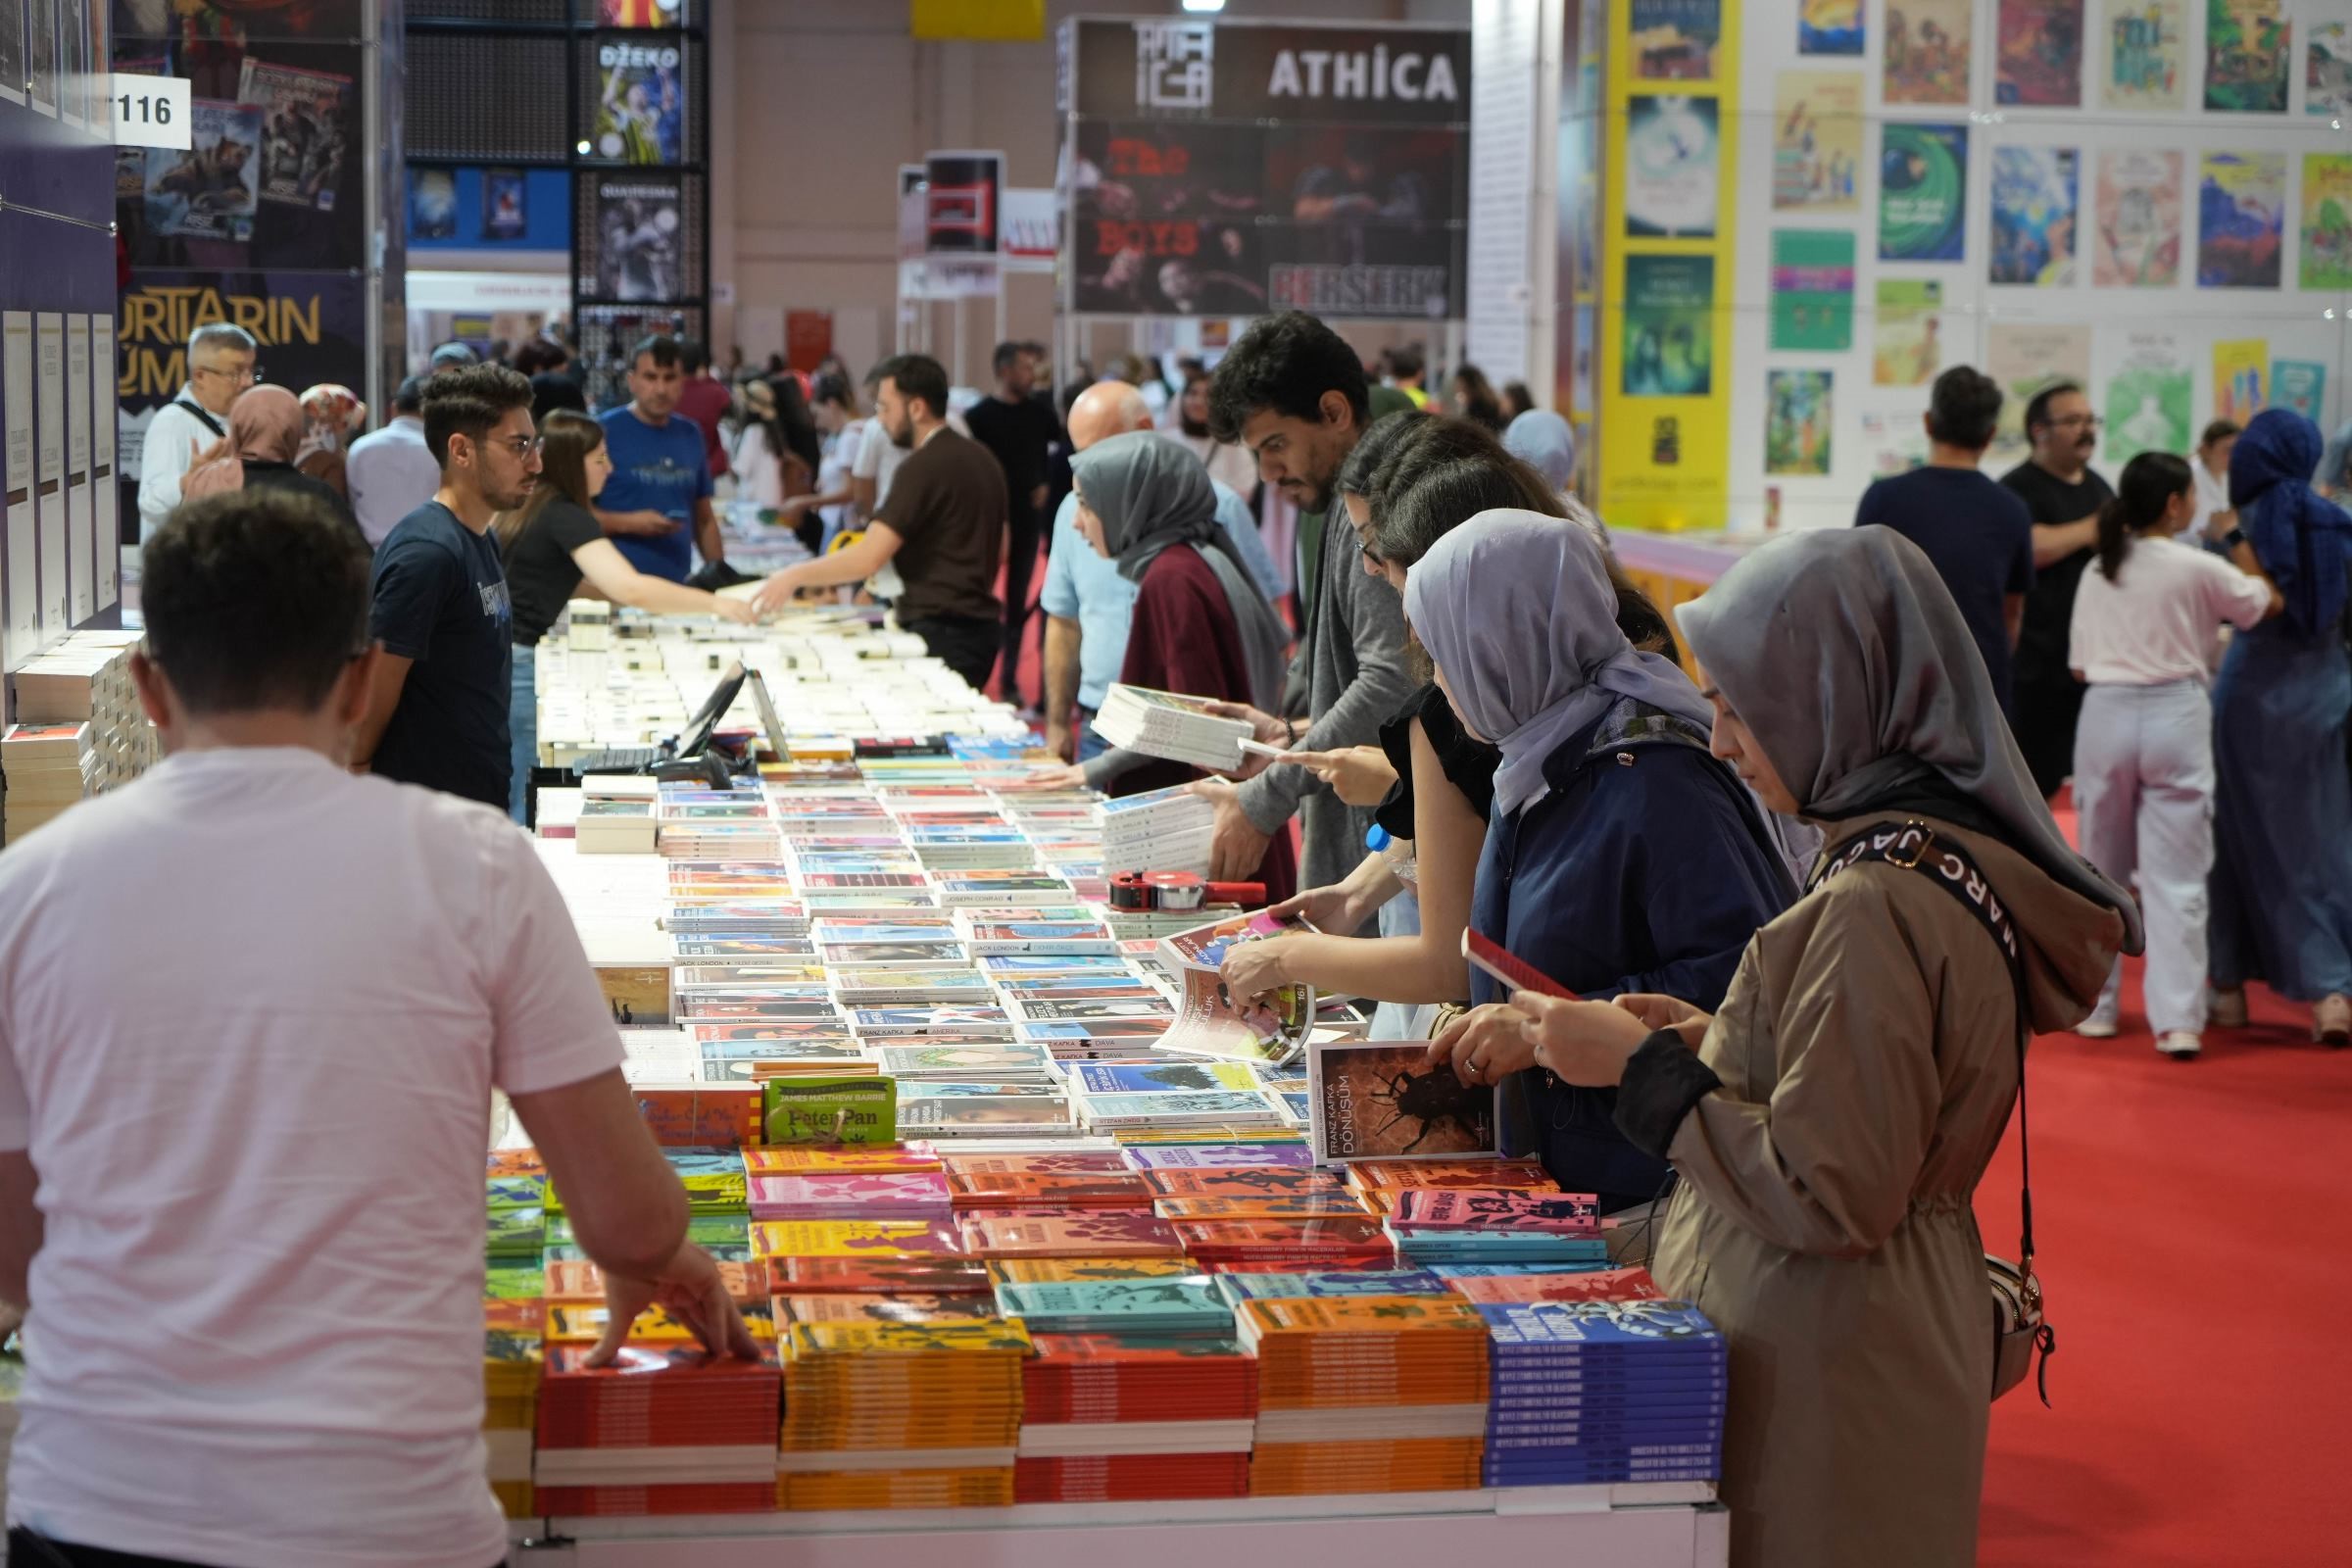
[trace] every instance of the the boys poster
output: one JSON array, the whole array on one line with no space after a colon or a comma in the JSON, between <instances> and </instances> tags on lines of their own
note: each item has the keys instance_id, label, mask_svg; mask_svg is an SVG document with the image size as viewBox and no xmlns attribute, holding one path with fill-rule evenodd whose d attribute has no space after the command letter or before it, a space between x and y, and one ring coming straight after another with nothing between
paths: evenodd
<instances>
[{"instance_id":1,"label":"the boys poster","mask_svg":"<svg viewBox=\"0 0 2352 1568\"><path fill-rule=\"evenodd\" d=\"M2084 0L1999 0L1994 102L2004 105L2074 108L2081 104Z\"/></svg>"},{"instance_id":2,"label":"the boys poster","mask_svg":"<svg viewBox=\"0 0 2352 1568\"><path fill-rule=\"evenodd\" d=\"M1883 100L1889 104L1967 105L1969 98L1972 56L1974 0L1887 0L1884 13Z\"/></svg>"},{"instance_id":3,"label":"the boys poster","mask_svg":"<svg viewBox=\"0 0 2352 1568\"><path fill-rule=\"evenodd\" d=\"M1991 180L1990 282L2049 287L2068 286L2074 282L2078 177L2078 155L2075 150L2006 146L1994 149Z\"/></svg>"},{"instance_id":4,"label":"the boys poster","mask_svg":"<svg viewBox=\"0 0 2352 1568\"><path fill-rule=\"evenodd\" d=\"M2288 76L2292 48L2291 25L2286 17L2286 0L2206 0L2206 60L2204 105L2207 110L2283 114L2287 108Z\"/></svg>"},{"instance_id":5,"label":"the boys poster","mask_svg":"<svg viewBox=\"0 0 2352 1568\"><path fill-rule=\"evenodd\" d=\"M1880 176L1879 256L1882 261L1958 261L1964 257L1968 131L1966 123L1889 122L1884 127Z\"/></svg>"},{"instance_id":6,"label":"the boys poster","mask_svg":"<svg viewBox=\"0 0 2352 1568\"><path fill-rule=\"evenodd\" d=\"M2281 153L2206 153L2202 159L2199 197L2198 286L2203 287L2277 288L2281 282L2282 220L2285 198L2285 156Z\"/></svg>"},{"instance_id":7,"label":"the boys poster","mask_svg":"<svg viewBox=\"0 0 2352 1568\"><path fill-rule=\"evenodd\" d=\"M2092 280L2095 287L2172 287L2180 278L2182 154L2177 150L2103 147L2097 157L2092 233Z\"/></svg>"}]
</instances>

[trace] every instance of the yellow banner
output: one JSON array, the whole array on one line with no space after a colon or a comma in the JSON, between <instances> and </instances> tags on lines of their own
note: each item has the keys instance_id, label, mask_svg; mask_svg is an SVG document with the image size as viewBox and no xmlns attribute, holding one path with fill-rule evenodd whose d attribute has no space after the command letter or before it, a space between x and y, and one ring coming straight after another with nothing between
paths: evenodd
<instances>
[{"instance_id":1,"label":"yellow banner","mask_svg":"<svg viewBox=\"0 0 2352 1568\"><path fill-rule=\"evenodd\" d=\"M1633 29L1633 0L1610 0L1604 194L1600 211L1603 303L1597 327L1600 432L1597 493L1601 513L1611 525L1670 530L1722 527L1726 520L1730 436L1731 308L1735 283L1739 0L1722 0L1716 36L1704 35L1706 7L1687 7L1687 20Z\"/></svg>"},{"instance_id":2,"label":"yellow banner","mask_svg":"<svg viewBox=\"0 0 2352 1568\"><path fill-rule=\"evenodd\" d=\"M1042 41L1046 36L1046 0L909 0L911 36L918 40Z\"/></svg>"}]
</instances>

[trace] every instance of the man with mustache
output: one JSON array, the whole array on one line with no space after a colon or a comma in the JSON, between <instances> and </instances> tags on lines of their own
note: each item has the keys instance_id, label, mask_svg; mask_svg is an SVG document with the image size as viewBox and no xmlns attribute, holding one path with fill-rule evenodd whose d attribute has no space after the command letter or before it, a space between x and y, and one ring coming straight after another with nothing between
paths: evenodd
<instances>
[{"instance_id":1,"label":"man with mustache","mask_svg":"<svg viewBox=\"0 0 2352 1568\"><path fill-rule=\"evenodd\" d=\"M2107 481L2088 467L2100 425L2082 387L2062 381L2044 388L2028 403L2024 425L2033 449L2030 458L2002 477L2001 483L2024 500L2032 517L2035 577L2027 598L2014 664L2013 728L2036 784L2046 796L2054 795L2072 771L2075 731L2085 689L2070 666L2069 633L2078 586L2096 546L2096 515L2115 495Z\"/></svg>"}]
</instances>

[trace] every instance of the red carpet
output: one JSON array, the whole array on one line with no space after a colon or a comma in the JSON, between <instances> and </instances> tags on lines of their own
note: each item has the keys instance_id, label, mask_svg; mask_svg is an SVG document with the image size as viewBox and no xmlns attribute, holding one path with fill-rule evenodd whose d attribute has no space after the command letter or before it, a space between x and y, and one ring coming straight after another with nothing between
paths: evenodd
<instances>
[{"instance_id":1,"label":"red carpet","mask_svg":"<svg viewBox=\"0 0 2352 1568\"><path fill-rule=\"evenodd\" d=\"M2000 1568L2266 1568L2351 1562L2352 1354L2345 1343L2346 1300L2352 1299L2352 1204L2346 1203L2346 1154L2352 1151L2352 1056L2311 1044L2306 1009L2252 991L2252 1028L2207 1031L2203 1058L2179 1064L2157 1054L2140 1009L2135 961L2124 992L2124 1035L2102 1043L2056 1035L2035 1044L2031 1080L2039 1267L2060 1350L2050 1363L2051 1410L2022 1387L1993 1408L1980 1561ZM1988 1248L2013 1256L2018 1235L2015 1123L1979 1192L1978 1211Z\"/></svg>"}]
</instances>

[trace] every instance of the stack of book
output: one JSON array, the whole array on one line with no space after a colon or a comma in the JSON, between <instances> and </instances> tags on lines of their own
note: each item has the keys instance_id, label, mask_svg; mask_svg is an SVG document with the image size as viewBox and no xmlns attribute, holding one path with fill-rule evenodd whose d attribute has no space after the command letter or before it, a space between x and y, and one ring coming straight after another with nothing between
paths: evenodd
<instances>
[{"instance_id":1,"label":"stack of book","mask_svg":"<svg viewBox=\"0 0 2352 1568\"><path fill-rule=\"evenodd\" d=\"M1212 1272L1280 1272L1392 1268L1396 1261L1395 1251L1379 1221L1367 1215L1204 1219L1173 1222L1184 1252Z\"/></svg>"},{"instance_id":2,"label":"stack of book","mask_svg":"<svg viewBox=\"0 0 2352 1568\"><path fill-rule=\"evenodd\" d=\"M1020 1325L999 1321L950 1320L918 1325L863 1322L793 1323L784 1344L785 1407L774 1500L788 1510L813 1510L1006 1504L1013 1498L1013 1471L1022 1414L1022 1365L1031 1344Z\"/></svg>"},{"instance_id":3,"label":"stack of book","mask_svg":"<svg viewBox=\"0 0 2352 1568\"><path fill-rule=\"evenodd\" d=\"M1231 1339L1234 1312L1205 1274L1145 1278L999 1283L995 1291L996 1309L1006 1318L1020 1320L1032 1333L1074 1335L1108 1333L1181 1339Z\"/></svg>"},{"instance_id":4,"label":"stack of book","mask_svg":"<svg viewBox=\"0 0 2352 1568\"><path fill-rule=\"evenodd\" d=\"M1493 1395L1483 1476L1488 1486L1542 1486L1710 1481L1718 1478L1727 1386L1727 1352L1724 1338L1695 1307L1677 1301L1544 1301L1479 1305L1491 1331Z\"/></svg>"},{"instance_id":5,"label":"stack of book","mask_svg":"<svg viewBox=\"0 0 2352 1568\"><path fill-rule=\"evenodd\" d=\"M1114 746L1156 758L1182 761L1208 771L1232 773L1245 758L1239 742L1254 738L1254 728L1249 720L1225 717L1211 712L1206 699L1115 683L1110 685L1093 722L1096 729Z\"/></svg>"},{"instance_id":6,"label":"stack of book","mask_svg":"<svg viewBox=\"0 0 2352 1568\"><path fill-rule=\"evenodd\" d=\"M985 1154L959 1152L948 1154L948 1179L956 1208L970 1210L1039 1211L1110 1209L1151 1212L1151 1193L1137 1173L1128 1168L1113 1151L1076 1151L1068 1152Z\"/></svg>"},{"instance_id":7,"label":"stack of book","mask_svg":"<svg viewBox=\"0 0 2352 1568\"><path fill-rule=\"evenodd\" d=\"M1249 1491L1250 1453L1257 1412L1256 1362L1230 1340L1157 1339L1130 1334L1032 1334L1035 1355L1027 1362L1015 1492L1020 1502L1113 1501L1246 1495Z\"/></svg>"},{"instance_id":8,"label":"stack of book","mask_svg":"<svg viewBox=\"0 0 2352 1568\"><path fill-rule=\"evenodd\" d=\"M40 728L63 724L89 723L89 770L95 792L103 793L130 782L161 757L156 733L141 709L128 667L129 653L142 640L140 631L92 628L74 632L61 643L17 669L9 678L14 694L13 717L20 725Z\"/></svg>"},{"instance_id":9,"label":"stack of book","mask_svg":"<svg viewBox=\"0 0 2352 1568\"><path fill-rule=\"evenodd\" d=\"M881 1174L765 1175L750 1178L750 1214L755 1220L945 1220L953 1213L948 1178L938 1171Z\"/></svg>"},{"instance_id":10,"label":"stack of book","mask_svg":"<svg viewBox=\"0 0 2352 1568\"><path fill-rule=\"evenodd\" d=\"M1238 1341L1258 1358L1260 1406L1252 1459L1251 1492L1263 1494L1476 1489L1481 1483L1480 1457L1488 1419L1489 1345L1480 1310L1457 1299L1419 1296L1248 1299L1237 1310Z\"/></svg>"},{"instance_id":11,"label":"stack of book","mask_svg":"<svg viewBox=\"0 0 2352 1568\"><path fill-rule=\"evenodd\" d=\"M57 816L79 800L98 793L97 760L91 746L91 724L85 720L40 725L15 724L0 739L0 806L6 814L0 820L0 842L12 843Z\"/></svg>"},{"instance_id":12,"label":"stack of book","mask_svg":"<svg viewBox=\"0 0 2352 1568\"><path fill-rule=\"evenodd\" d=\"M1552 1268L1606 1267L1609 1255L1592 1195L1538 1194L1504 1190L1418 1189L1397 1193L1385 1226L1400 1256L1426 1268L1451 1264L1538 1264Z\"/></svg>"},{"instance_id":13,"label":"stack of book","mask_svg":"<svg viewBox=\"0 0 2352 1568\"><path fill-rule=\"evenodd\" d=\"M1213 1277L1218 1297L1238 1311L1244 1302L1253 1299L1305 1299L1358 1297L1447 1297L1459 1294L1446 1279L1427 1270L1356 1270L1309 1272L1229 1272Z\"/></svg>"},{"instance_id":14,"label":"stack of book","mask_svg":"<svg viewBox=\"0 0 2352 1568\"><path fill-rule=\"evenodd\" d=\"M622 1515L766 1511L773 1506L779 1378L773 1362L715 1357L690 1344L629 1344L608 1367L589 1369L587 1344L551 1347L540 1398L535 1464L538 1504L547 1514Z\"/></svg>"},{"instance_id":15,"label":"stack of book","mask_svg":"<svg viewBox=\"0 0 2352 1568\"><path fill-rule=\"evenodd\" d=\"M1128 870L1177 870L1206 874L1215 810L1210 800L1178 787L1102 801L1096 809L1102 864L1106 873ZM1197 913L1174 926L1177 931L1200 923Z\"/></svg>"},{"instance_id":16,"label":"stack of book","mask_svg":"<svg viewBox=\"0 0 2352 1568\"><path fill-rule=\"evenodd\" d=\"M1183 1256L1187 1250L1169 1223L1147 1212L1120 1210L1093 1210L1032 1216L971 1213L959 1219L965 1252L985 1259L1163 1257Z\"/></svg>"},{"instance_id":17,"label":"stack of book","mask_svg":"<svg viewBox=\"0 0 2352 1568\"><path fill-rule=\"evenodd\" d=\"M537 1512L533 1482L533 1451L542 1369L540 1323L542 1303L536 1295L513 1299L488 1293L485 1301L484 1364L486 1475L504 1512L511 1518L528 1518Z\"/></svg>"},{"instance_id":18,"label":"stack of book","mask_svg":"<svg viewBox=\"0 0 2352 1568\"><path fill-rule=\"evenodd\" d=\"M584 800L573 827L573 839L578 853L651 855L657 847L657 824L652 801L603 800L592 797Z\"/></svg>"}]
</instances>

